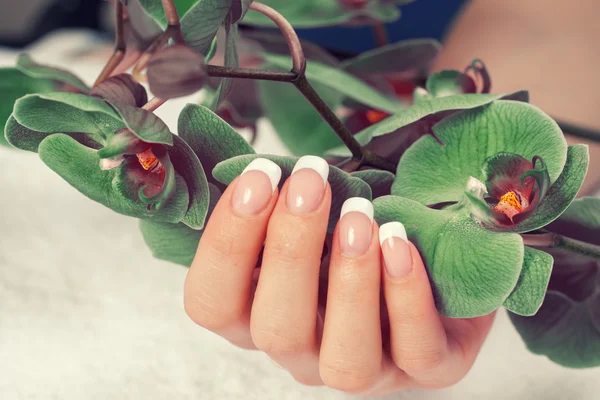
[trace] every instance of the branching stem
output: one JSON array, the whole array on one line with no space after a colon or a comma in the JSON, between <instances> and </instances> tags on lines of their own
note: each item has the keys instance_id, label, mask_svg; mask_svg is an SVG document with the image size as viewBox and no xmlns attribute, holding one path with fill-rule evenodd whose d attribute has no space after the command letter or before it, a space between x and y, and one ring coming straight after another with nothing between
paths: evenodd
<instances>
[{"instance_id":1,"label":"branching stem","mask_svg":"<svg viewBox=\"0 0 600 400\"><path fill-rule=\"evenodd\" d=\"M300 41L293 27L279 12L268 6L258 2L251 2L250 9L261 13L273 21L277 25L287 42L292 60L292 71L297 73L299 75L303 75L306 67L306 61Z\"/></svg>"},{"instance_id":2,"label":"branching stem","mask_svg":"<svg viewBox=\"0 0 600 400\"><path fill-rule=\"evenodd\" d=\"M600 246L598 246L566 237L552 232L537 234L521 234L525 245L537 247L556 248L593 258L600 259Z\"/></svg>"},{"instance_id":3,"label":"branching stem","mask_svg":"<svg viewBox=\"0 0 600 400\"><path fill-rule=\"evenodd\" d=\"M600 142L600 131L591 128L585 127L579 125L564 121L554 118L556 122L564 133L577 137L589 140L596 142Z\"/></svg>"},{"instance_id":4,"label":"branching stem","mask_svg":"<svg viewBox=\"0 0 600 400\"><path fill-rule=\"evenodd\" d=\"M94 86L98 84L110 76L123 59L125 55L126 45L124 30L124 26L125 12L123 4L117 0L114 5L115 15L115 42L114 51L100 74L96 80Z\"/></svg>"}]
</instances>

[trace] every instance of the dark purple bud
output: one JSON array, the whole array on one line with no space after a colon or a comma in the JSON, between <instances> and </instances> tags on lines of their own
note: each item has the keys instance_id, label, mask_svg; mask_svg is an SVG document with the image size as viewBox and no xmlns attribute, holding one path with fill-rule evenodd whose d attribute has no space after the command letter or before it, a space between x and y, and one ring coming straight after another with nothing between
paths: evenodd
<instances>
[{"instance_id":1,"label":"dark purple bud","mask_svg":"<svg viewBox=\"0 0 600 400\"><path fill-rule=\"evenodd\" d=\"M165 48L153 55L148 64L148 83L153 94L163 99L167 99L185 96L196 92L204 86L207 80L207 75L203 56L187 46L181 44L178 44Z\"/></svg>"},{"instance_id":2,"label":"dark purple bud","mask_svg":"<svg viewBox=\"0 0 600 400\"><path fill-rule=\"evenodd\" d=\"M147 94L145 88L141 85L129 74L121 74L108 78L92 88L90 94L107 100L112 103L118 103L125 104L137 107L142 107L147 101Z\"/></svg>"}]
</instances>

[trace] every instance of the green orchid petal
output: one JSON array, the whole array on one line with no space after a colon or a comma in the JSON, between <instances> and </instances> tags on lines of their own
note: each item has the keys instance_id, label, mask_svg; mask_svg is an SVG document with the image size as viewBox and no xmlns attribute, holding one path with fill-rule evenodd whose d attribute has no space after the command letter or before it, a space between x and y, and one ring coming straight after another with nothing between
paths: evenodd
<instances>
[{"instance_id":1,"label":"green orchid petal","mask_svg":"<svg viewBox=\"0 0 600 400\"><path fill-rule=\"evenodd\" d=\"M39 144L47 137L54 133L48 133L38 132L27 128L18 123L15 118L11 116L8 120L5 127L5 137L8 143L14 147L25 151L38 152ZM88 147L95 149L100 149L102 146L89 135L84 133L68 133L67 135L72 137L80 143Z\"/></svg>"},{"instance_id":2,"label":"green orchid petal","mask_svg":"<svg viewBox=\"0 0 600 400\"><path fill-rule=\"evenodd\" d=\"M139 189L144 183L137 181L133 182L130 171L126 170L127 162L116 168L109 170L102 170L99 166L101 159L97 156L97 151L89 148L79 143L74 139L64 134L53 134L44 139L39 146L39 154L42 161L71 185L83 194L93 200L104 205L118 213L138 218L147 218L159 221L175 223L180 222L185 215L188 205L188 191L185 181L180 177L176 175L175 180L175 192L168 201L158 210L149 210L143 202L137 196ZM139 165L137 160L130 158L130 163ZM148 171L138 171L143 174Z\"/></svg>"},{"instance_id":3,"label":"green orchid petal","mask_svg":"<svg viewBox=\"0 0 600 400\"><path fill-rule=\"evenodd\" d=\"M177 136L173 136L174 142L174 146L165 146L168 153L177 173L182 176L186 182L189 194L189 206L182 222L193 229L203 229L209 208L209 184L203 166L191 147L181 138Z\"/></svg>"},{"instance_id":4,"label":"green orchid petal","mask_svg":"<svg viewBox=\"0 0 600 400\"><path fill-rule=\"evenodd\" d=\"M428 93L412 106L406 109L399 111L387 118L355 134L357 141L363 145L381 155L380 151L387 148L390 153L395 155L393 159L397 162L404 150L422 136L432 133L431 127L443 119L461 110L466 110L482 106L499 99L511 99L528 102L528 93L524 91L509 94L467 94L438 98L434 98ZM339 157L349 157L352 153L344 146L327 151L328 155ZM397 149L400 145L404 146L401 152L391 151Z\"/></svg>"},{"instance_id":5,"label":"green orchid petal","mask_svg":"<svg viewBox=\"0 0 600 400\"><path fill-rule=\"evenodd\" d=\"M518 315L527 316L535 315L541 306L543 302L551 275L554 258L550 254L526 246L525 249L522 271L516 286L504 303L504 307L508 310Z\"/></svg>"},{"instance_id":6,"label":"green orchid petal","mask_svg":"<svg viewBox=\"0 0 600 400\"><path fill-rule=\"evenodd\" d=\"M546 164L551 180L555 181L563 170L567 157L567 146L566 141L558 125L549 117L532 105L522 102L499 100L481 107L464 111L446 118L432 128L437 138L427 135L416 141L404 154L399 164L395 182L391 193L418 201L424 204L434 204L461 200L465 184L471 176L483 181L483 173L481 169L485 159L498 153L503 152L518 154L528 159L538 156L542 158Z\"/></svg>"},{"instance_id":7,"label":"green orchid petal","mask_svg":"<svg viewBox=\"0 0 600 400\"><path fill-rule=\"evenodd\" d=\"M121 103L109 103L114 108L131 132L141 140L148 143L157 143L169 145L173 145L173 135L166 124L152 112L133 106Z\"/></svg>"},{"instance_id":8,"label":"green orchid petal","mask_svg":"<svg viewBox=\"0 0 600 400\"><path fill-rule=\"evenodd\" d=\"M386 196L374 200L375 217L379 225L393 221L398 221L404 224L409 238L419 250L427 267L438 310L445 316L459 318L467 318L485 315L502 306L517 284L524 258L524 248L521 237L517 234L493 233L483 228L472 219L465 207L457 206L440 210L431 209L415 201L396 196Z\"/></svg>"},{"instance_id":9,"label":"green orchid petal","mask_svg":"<svg viewBox=\"0 0 600 400\"><path fill-rule=\"evenodd\" d=\"M18 123L29 129L40 132L47 133L84 132L92 135L95 141L102 142L114 132L126 126L116 111L103 100L95 97L82 94L54 92L55 93L41 93L28 95L18 100L15 104L13 116Z\"/></svg>"},{"instance_id":10,"label":"green orchid petal","mask_svg":"<svg viewBox=\"0 0 600 400\"><path fill-rule=\"evenodd\" d=\"M140 228L145 242L152 252L153 256L156 258L189 267L193 260L200 240L204 231L193 229L183 223L174 224L154 221L154 220L140 220ZM209 184L210 198L210 203L208 215L210 215L221 195L220 191L215 185Z\"/></svg>"},{"instance_id":11,"label":"green orchid petal","mask_svg":"<svg viewBox=\"0 0 600 400\"><path fill-rule=\"evenodd\" d=\"M53 80L36 79L32 78L16 68L0 68L0 93L2 93L2 99L0 102L0 127L4 127L7 121L12 114L15 102L20 98L28 94L34 93L51 92L59 90L59 85ZM0 136L0 145L6 145L8 140L3 133ZM14 146L20 148L19 145L10 143Z\"/></svg>"},{"instance_id":12,"label":"green orchid petal","mask_svg":"<svg viewBox=\"0 0 600 400\"><path fill-rule=\"evenodd\" d=\"M98 155L101 159L112 158L121 155L132 155L144 152L150 148L150 144L142 141L137 137L128 129L122 129L110 137L108 139L104 147L98 150Z\"/></svg>"}]
</instances>

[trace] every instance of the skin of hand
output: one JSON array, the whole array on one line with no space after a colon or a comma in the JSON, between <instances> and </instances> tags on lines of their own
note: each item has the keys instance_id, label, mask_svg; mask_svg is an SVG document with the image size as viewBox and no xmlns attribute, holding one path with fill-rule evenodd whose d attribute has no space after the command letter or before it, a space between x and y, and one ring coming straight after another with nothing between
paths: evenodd
<instances>
[{"instance_id":1,"label":"skin of hand","mask_svg":"<svg viewBox=\"0 0 600 400\"><path fill-rule=\"evenodd\" d=\"M553 117L600 131L600 79L598 75L600 68L600 53L597 42L600 37L600 26L597 22L597 17L600 13L600 0L579 0L575 2L549 2L545 0L473 0L467 4L444 42L443 50L436 62L433 70L456 69L468 65L474 57L484 61L492 77L492 90L496 93L507 93L523 89L529 90L532 103ZM590 195L597 192L600 187L600 143L571 136L566 131L568 144L583 143L590 145L590 163L587 176L579 195Z\"/></svg>"},{"instance_id":2,"label":"skin of hand","mask_svg":"<svg viewBox=\"0 0 600 400\"><path fill-rule=\"evenodd\" d=\"M352 394L380 395L414 387L439 388L450 386L463 378L472 365L493 322L494 314L471 319L451 319L440 316L436 309L426 269L416 247L407 240L402 223L388 223L379 228L373 220L373 206L367 199L353 198L346 200L329 249L329 266L325 294L320 276L325 241L332 195L327 179L329 168L325 160L312 156L301 157L279 194L277 186L281 176L279 167L267 159L257 159L226 189L209 220L185 282L184 303L186 313L197 324L221 336L238 347L261 350L299 382L309 385L323 385ZM325 298L324 304L319 305L319 297Z\"/></svg>"}]
</instances>

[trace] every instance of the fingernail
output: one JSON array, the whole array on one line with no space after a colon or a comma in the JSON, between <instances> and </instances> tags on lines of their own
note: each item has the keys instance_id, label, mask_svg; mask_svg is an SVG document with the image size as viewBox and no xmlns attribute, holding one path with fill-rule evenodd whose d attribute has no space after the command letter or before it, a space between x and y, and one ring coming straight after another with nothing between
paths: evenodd
<instances>
[{"instance_id":1,"label":"fingernail","mask_svg":"<svg viewBox=\"0 0 600 400\"><path fill-rule=\"evenodd\" d=\"M412 269L412 256L405 228L403 224L399 222L389 222L381 226L379 232L379 237L383 255L385 268L389 276L396 279L400 279L409 275Z\"/></svg>"},{"instance_id":2,"label":"fingernail","mask_svg":"<svg viewBox=\"0 0 600 400\"><path fill-rule=\"evenodd\" d=\"M329 165L324 159L314 156L304 156L298 160L293 170L288 188L287 197L287 205L291 212L295 214L303 214L315 211L321 203L325 189L329 171Z\"/></svg>"},{"instance_id":3,"label":"fingernail","mask_svg":"<svg viewBox=\"0 0 600 400\"><path fill-rule=\"evenodd\" d=\"M281 178L281 170L279 166L272 161L262 158L257 158L250 163L243 171L234 191L232 198L232 207L235 212L243 216L251 216L256 215L263 211L268 204Z\"/></svg>"},{"instance_id":4,"label":"fingernail","mask_svg":"<svg viewBox=\"0 0 600 400\"><path fill-rule=\"evenodd\" d=\"M371 244L373 216L373 207L371 202L363 198L355 197L346 200L342 206L339 233L341 250L343 254L349 257L357 257L363 255L369 248Z\"/></svg>"}]
</instances>

